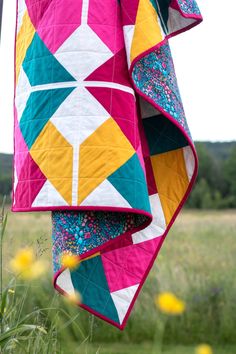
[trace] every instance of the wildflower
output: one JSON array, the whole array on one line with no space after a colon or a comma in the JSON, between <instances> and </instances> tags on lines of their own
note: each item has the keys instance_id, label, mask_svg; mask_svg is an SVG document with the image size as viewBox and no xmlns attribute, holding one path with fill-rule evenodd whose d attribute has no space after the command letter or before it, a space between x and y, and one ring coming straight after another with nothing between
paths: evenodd
<instances>
[{"instance_id":1,"label":"wildflower","mask_svg":"<svg viewBox=\"0 0 236 354\"><path fill-rule=\"evenodd\" d=\"M155 297L155 303L158 308L160 308L161 311L167 314L173 315L177 315L182 314L185 310L185 304L182 300L178 299L175 295L169 292L163 292Z\"/></svg>"},{"instance_id":2,"label":"wildflower","mask_svg":"<svg viewBox=\"0 0 236 354\"><path fill-rule=\"evenodd\" d=\"M77 305L81 304L82 300L81 294L77 291L76 290L72 293L68 294L66 294L66 300L67 300L72 303Z\"/></svg>"},{"instance_id":3,"label":"wildflower","mask_svg":"<svg viewBox=\"0 0 236 354\"><path fill-rule=\"evenodd\" d=\"M10 288L8 289L8 293L10 293L14 294L15 292L16 291Z\"/></svg>"},{"instance_id":4,"label":"wildflower","mask_svg":"<svg viewBox=\"0 0 236 354\"><path fill-rule=\"evenodd\" d=\"M201 344L203 345L198 345L200 346L196 347L195 353L198 354L213 354L212 348L209 345L205 344Z\"/></svg>"},{"instance_id":5,"label":"wildflower","mask_svg":"<svg viewBox=\"0 0 236 354\"><path fill-rule=\"evenodd\" d=\"M10 265L13 271L17 274L22 278L28 280L37 278L40 276L45 272L46 268L45 264L41 261L36 259L32 248L27 247L27 248L20 249L16 254L14 258L11 260Z\"/></svg>"},{"instance_id":6,"label":"wildflower","mask_svg":"<svg viewBox=\"0 0 236 354\"><path fill-rule=\"evenodd\" d=\"M79 264L80 263L80 259L78 255L73 255L67 253L63 253L65 254L62 254L61 261L62 265L67 268L72 269L76 268Z\"/></svg>"}]
</instances>

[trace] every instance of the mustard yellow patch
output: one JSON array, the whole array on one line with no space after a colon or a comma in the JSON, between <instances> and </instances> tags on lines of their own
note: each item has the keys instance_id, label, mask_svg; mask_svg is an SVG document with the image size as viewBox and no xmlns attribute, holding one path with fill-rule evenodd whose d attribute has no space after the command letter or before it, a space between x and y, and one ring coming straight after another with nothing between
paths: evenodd
<instances>
[{"instance_id":1,"label":"mustard yellow patch","mask_svg":"<svg viewBox=\"0 0 236 354\"><path fill-rule=\"evenodd\" d=\"M23 16L22 23L22 24L16 38L16 57L15 62L16 80L16 84L17 84L21 67L26 54L26 52L32 40L35 33L35 29L32 23L28 14L28 11L26 11Z\"/></svg>"},{"instance_id":2,"label":"mustard yellow patch","mask_svg":"<svg viewBox=\"0 0 236 354\"><path fill-rule=\"evenodd\" d=\"M160 25L158 20L158 16L154 8L149 0L140 0L137 14L134 32L131 48L131 62L140 54L144 52L162 41L163 37Z\"/></svg>"},{"instance_id":3,"label":"mustard yellow patch","mask_svg":"<svg viewBox=\"0 0 236 354\"><path fill-rule=\"evenodd\" d=\"M80 204L91 192L111 174L117 170L121 166L136 152L115 121L111 118L109 118L80 145L79 168L78 204Z\"/></svg>"},{"instance_id":4,"label":"mustard yellow patch","mask_svg":"<svg viewBox=\"0 0 236 354\"><path fill-rule=\"evenodd\" d=\"M51 122L49 121L45 126L37 138L30 150L30 153L33 159L47 178L66 201L70 206L72 201L72 176L73 154L73 148L65 138L61 134Z\"/></svg>"},{"instance_id":5,"label":"mustard yellow patch","mask_svg":"<svg viewBox=\"0 0 236 354\"><path fill-rule=\"evenodd\" d=\"M151 157L151 161L158 193L159 195L166 222L166 225L168 225L185 193L187 189L189 184L183 152L183 148L152 156Z\"/></svg>"}]
</instances>

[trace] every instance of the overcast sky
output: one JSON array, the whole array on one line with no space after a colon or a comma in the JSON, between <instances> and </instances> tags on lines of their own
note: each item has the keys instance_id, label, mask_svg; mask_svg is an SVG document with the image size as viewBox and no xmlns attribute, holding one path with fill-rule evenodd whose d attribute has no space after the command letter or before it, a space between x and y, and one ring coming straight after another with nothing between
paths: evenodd
<instances>
[{"instance_id":1,"label":"overcast sky","mask_svg":"<svg viewBox=\"0 0 236 354\"><path fill-rule=\"evenodd\" d=\"M222 10L222 0L197 0L204 19L200 25L170 40L179 85L189 126L194 140L200 140L223 141L236 140L236 100L235 96L236 66L235 33L235 20L236 2L230 1L230 9L227 13ZM13 71L15 16L14 9L16 0L4 0L2 38L0 52L0 152L13 152L13 82L14 76Z\"/></svg>"}]
</instances>

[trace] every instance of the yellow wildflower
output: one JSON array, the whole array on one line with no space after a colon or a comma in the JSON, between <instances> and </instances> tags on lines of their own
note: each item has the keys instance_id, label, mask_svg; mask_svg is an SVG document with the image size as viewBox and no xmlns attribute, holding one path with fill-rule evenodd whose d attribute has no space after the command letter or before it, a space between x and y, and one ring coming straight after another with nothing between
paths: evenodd
<instances>
[{"instance_id":1,"label":"yellow wildflower","mask_svg":"<svg viewBox=\"0 0 236 354\"><path fill-rule=\"evenodd\" d=\"M77 291L75 289L74 293L66 294L66 300L67 300L72 303L77 305L81 304L82 300L81 294Z\"/></svg>"},{"instance_id":2,"label":"yellow wildflower","mask_svg":"<svg viewBox=\"0 0 236 354\"><path fill-rule=\"evenodd\" d=\"M15 292L16 291L10 288L8 289L8 293L10 293L14 294Z\"/></svg>"},{"instance_id":3,"label":"yellow wildflower","mask_svg":"<svg viewBox=\"0 0 236 354\"><path fill-rule=\"evenodd\" d=\"M213 350L212 349L209 345L205 344L201 344L203 345L198 345L200 346L196 347L195 353L198 354L213 354Z\"/></svg>"},{"instance_id":4,"label":"yellow wildflower","mask_svg":"<svg viewBox=\"0 0 236 354\"><path fill-rule=\"evenodd\" d=\"M185 310L185 303L181 300L176 297L173 293L167 292L163 292L155 297L155 303L158 308L163 312L167 314L173 315L177 315L182 314Z\"/></svg>"},{"instance_id":5,"label":"yellow wildflower","mask_svg":"<svg viewBox=\"0 0 236 354\"><path fill-rule=\"evenodd\" d=\"M76 268L79 264L80 263L80 259L78 255L75 255L67 253L63 253L61 258L61 262L63 266L67 268L72 269Z\"/></svg>"},{"instance_id":6,"label":"yellow wildflower","mask_svg":"<svg viewBox=\"0 0 236 354\"><path fill-rule=\"evenodd\" d=\"M24 270L26 269L33 263L34 259L34 254L32 249L30 248L23 248L25 249L20 249L16 254L15 258L11 261L11 264L12 268L19 272Z\"/></svg>"},{"instance_id":7,"label":"yellow wildflower","mask_svg":"<svg viewBox=\"0 0 236 354\"><path fill-rule=\"evenodd\" d=\"M36 259L32 248L27 247L27 248L20 249L16 254L14 258L11 260L10 265L13 271L17 274L22 278L24 279L28 279L28 280L37 278L42 274L45 272L46 268L45 264L41 261Z\"/></svg>"},{"instance_id":8,"label":"yellow wildflower","mask_svg":"<svg viewBox=\"0 0 236 354\"><path fill-rule=\"evenodd\" d=\"M33 279L38 278L46 271L46 267L43 261L37 260L39 261L35 261L31 266L31 268L24 271L21 276L25 279Z\"/></svg>"}]
</instances>

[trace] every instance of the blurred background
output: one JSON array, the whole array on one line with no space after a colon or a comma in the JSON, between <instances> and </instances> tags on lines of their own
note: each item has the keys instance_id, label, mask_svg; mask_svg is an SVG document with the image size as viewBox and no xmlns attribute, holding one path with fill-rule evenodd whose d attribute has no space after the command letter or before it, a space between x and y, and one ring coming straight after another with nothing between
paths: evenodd
<instances>
[{"instance_id":1,"label":"blurred background","mask_svg":"<svg viewBox=\"0 0 236 354\"><path fill-rule=\"evenodd\" d=\"M4 285L11 283L12 277L9 263L16 253L18 249L30 245L48 266L48 274L41 279L27 284L17 280L12 283L13 290L8 300L9 321L18 323L20 318L33 314L33 323L39 323L47 329L47 333L38 333L15 342L10 342L7 353L95 353L112 354L153 353L180 354L194 353L196 346L202 343L208 343L214 353L229 354L236 354L236 284L235 280L236 264L236 166L235 90L234 85L236 77L236 54L232 47L235 41L233 37L236 5L232 1L229 8L224 8L221 0L198 1L204 20L201 25L170 40L179 84L186 113L192 135L195 141L199 159L199 170L197 181L187 202L177 219L166 239L150 274L139 296L125 330L121 331L96 318L84 311L67 303L54 291L52 282L50 213L10 213L12 179L13 125L13 49L15 18L15 1L7 0L4 4L3 12L2 39L0 53L0 202L6 194L6 211L8 211L8 220L3 242L3 259L1 263ZM186 312L180 317L165 317L155 305L154 300L155 295L164 291L173 292L186 302ZM158 336L160 324L164 324L161 339ZM158 340L162 344L160 348L156 346ZM199 354L211 354L206 351Z\"/></svg>"}]
</instances>

